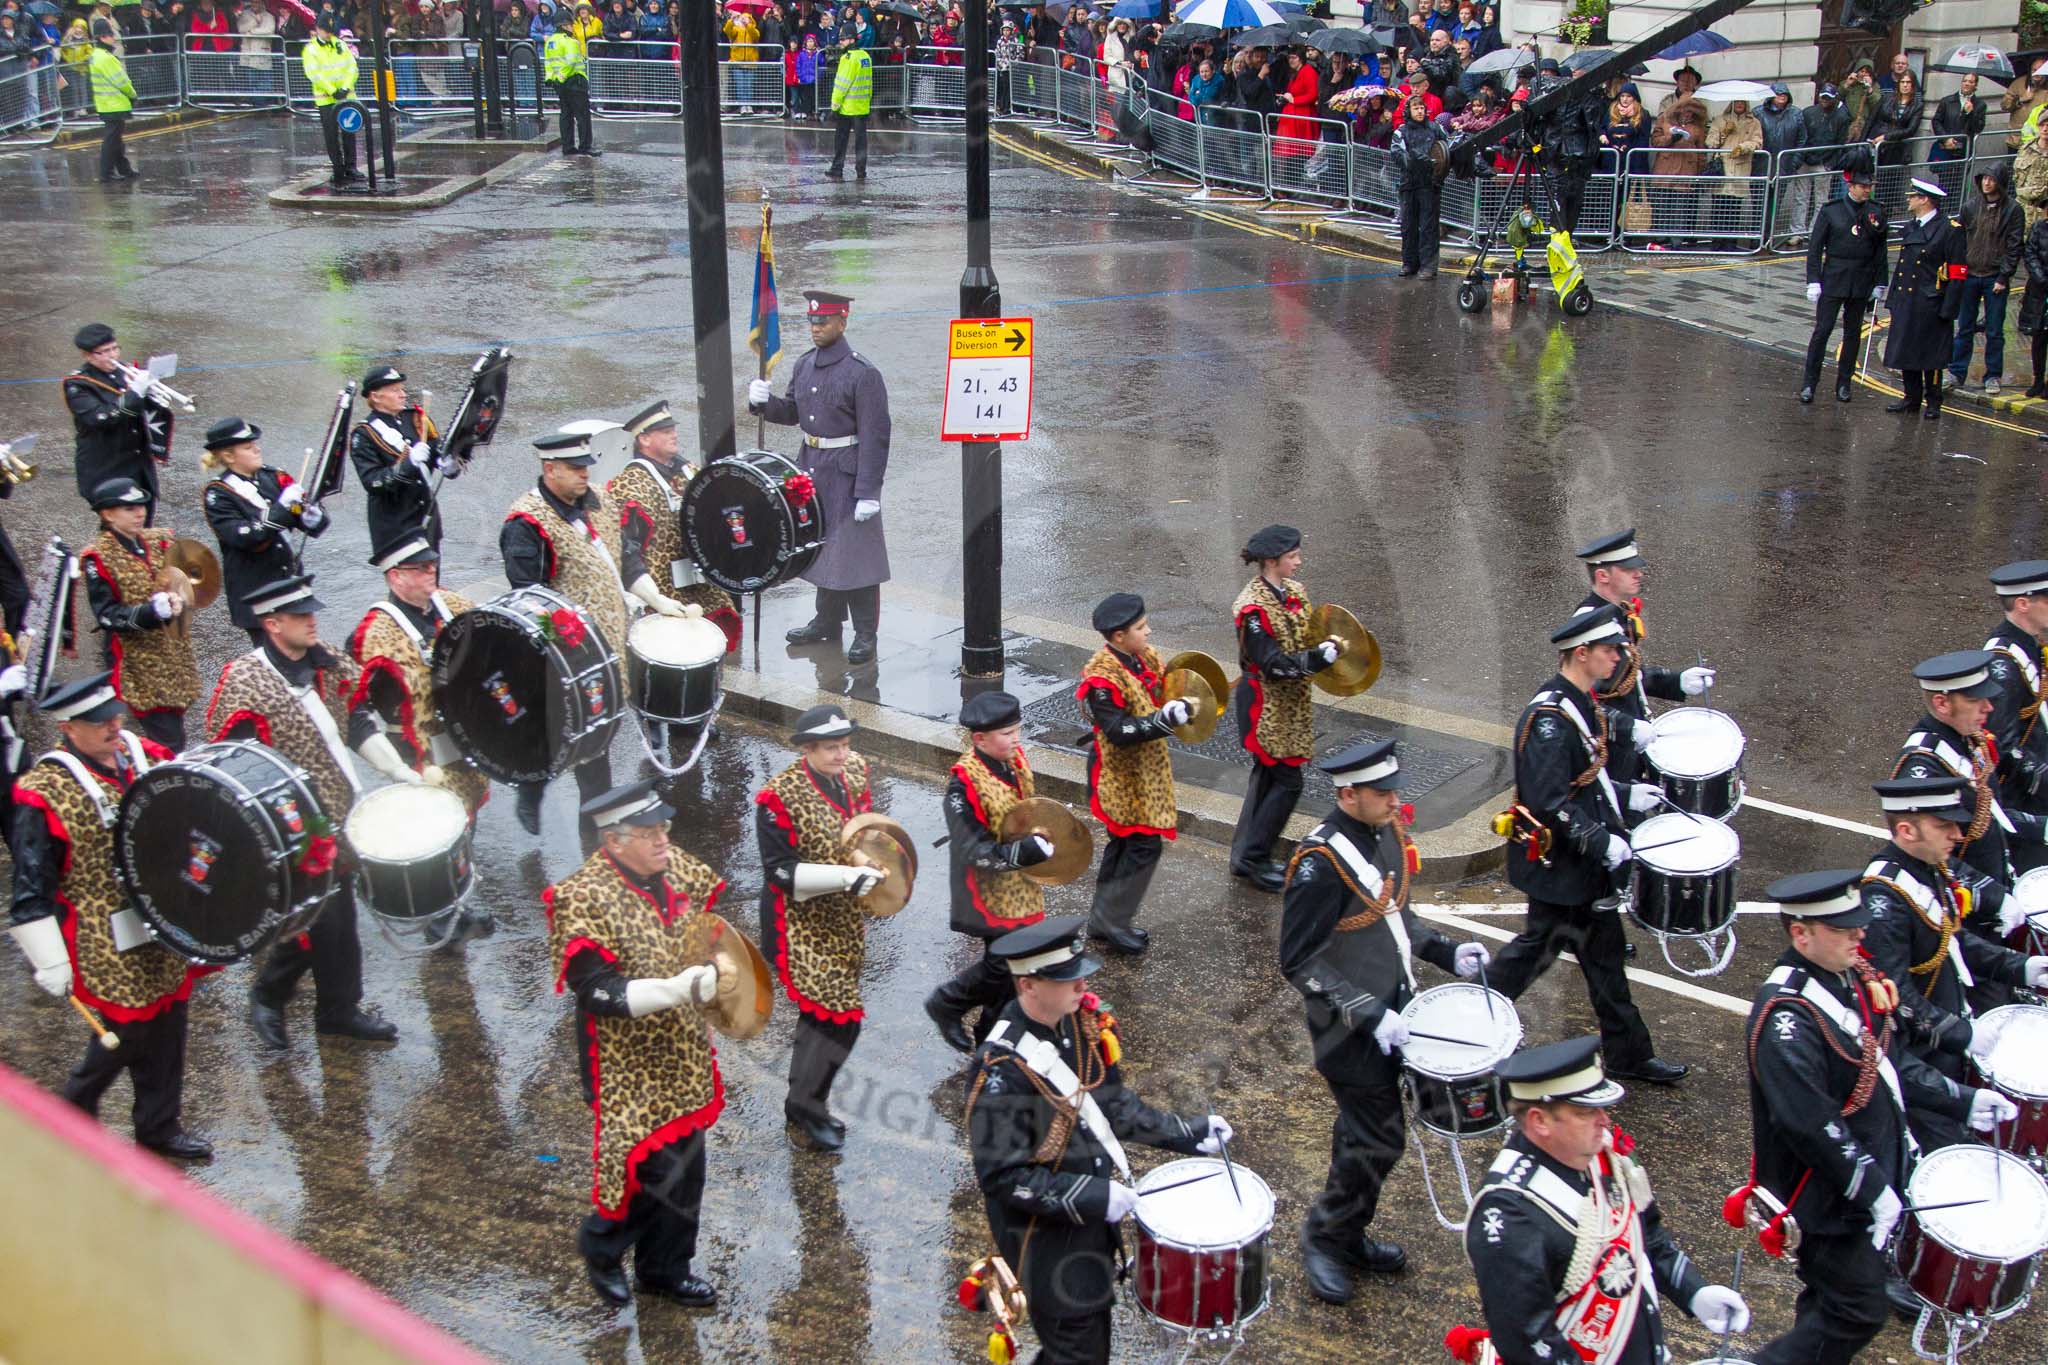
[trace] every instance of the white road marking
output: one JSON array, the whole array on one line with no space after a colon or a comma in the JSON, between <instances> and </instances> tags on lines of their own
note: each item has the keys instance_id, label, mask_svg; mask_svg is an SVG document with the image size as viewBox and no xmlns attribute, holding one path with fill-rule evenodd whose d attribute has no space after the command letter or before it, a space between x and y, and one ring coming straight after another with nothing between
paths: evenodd
<instances>
[{"instance_id":1,"label":"white road marking","mask_svg":"<svg viewBox=\"0 0 2048 1365\"><path fill-rule=\"evenodd\" d=\"M1626 967L1626 974L1632 982L1664 991L1745 1018L1751 1009L1749 1000L1704 988L1688 981L1633 967ZM1430 920L1498 941L1510 940L1515 935L1508 930L1437 907L1416 907L1417 914ZM1577 963L1574 954L1559 954L1558 961Z\"/></svg>"},{"instance_id":2,"label":"white road marking","mask_svg":"<svg viewBox=\"0 0 2048 1365\"><path fill-rule=\"evenodd\" d=\"M1890 834L1883 829L1770 801L1752 794L1744 794L1743 807L1802 820L1853 833L1861 834L1880 841L1888 839Z\"/></svg>"}]
</instances>

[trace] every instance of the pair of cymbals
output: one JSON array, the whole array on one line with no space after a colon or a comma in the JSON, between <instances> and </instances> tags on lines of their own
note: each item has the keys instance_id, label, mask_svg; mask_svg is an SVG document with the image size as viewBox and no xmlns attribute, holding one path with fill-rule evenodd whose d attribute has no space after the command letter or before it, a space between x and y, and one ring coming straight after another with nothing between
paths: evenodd
<instances>
[{"instance_id":1,"label":"pair of cymbals","mask_svg":"<svg viewBox=\"0 0 2048 1365\"><path fill-rule=\"evenodd\" d=\"M719 988L711 1004L704 1008L705 1019L722 1035L739 1041L754 1037L763 1030L771 1014L775 997L774 983L763 954L746 935L721 916L711 912L705 916L708 923L707 959L718 970Z\"/></svg>"},{"instance_id":2,"label":"pair of cymbals","mask_svg":"<svg viewBox=\"0 0 2048 1365\"><path fill-rule=\"evenodd\" d=\"M1046 861L1020 870L1020 875L1040 885L1064 885L1076 880L1092 866L1094 853L1092 834L1064 803L1045 797L1034 797L1018 801L1003 817L997 832L1004 841L1013 841L1033 835L1039 835L1052 845L1053 853Z\"/></svg>"},{"instance_id":3,"label":"pair of cymbals","mask_svg":"<svg viewBox=\"0 0 2048 1365\"><path fill-rule=\"evenodd\" d=\"M1184 744L1199 745L1212 737L1222 717L1229 694L1229 684L1221 664L1211 656L1199 651L1185 651L1166 661L1163 681L1164 701L1186 700L1191 708L1190 719L1172 731Z\"/></svg>"},{"instance_id":4,"label":"pair of cymbals","mask_svg":"<svg viewBox=\"0 0 2048 1365\"><path fill-rule=\"evenodd\" d=\"M868 812L854 817L843 828L842 843L857 865L878 868L884 872L884 880L859 899L864 913L882 919L900 912L910 901L918 868L914 839L901 824L879 813Z\"/></svg>"},{"instance_id":5,"label":"pair of cymbals","mask_svg":"<svg viewBox=\"0 0 2048 1365\"><path fill-rule=\"evenodd\" d=\"M1316 688L1332 695L1347 696L1362 694L1375 684L1382 670L1383 658L1377 639L1347 609L1327 603L1312 608L1308 624L1308 638L1312 645L1333 638L1343 646L1336 662L1310 675L1310 681Z\"/></svg>"}]
</instances>

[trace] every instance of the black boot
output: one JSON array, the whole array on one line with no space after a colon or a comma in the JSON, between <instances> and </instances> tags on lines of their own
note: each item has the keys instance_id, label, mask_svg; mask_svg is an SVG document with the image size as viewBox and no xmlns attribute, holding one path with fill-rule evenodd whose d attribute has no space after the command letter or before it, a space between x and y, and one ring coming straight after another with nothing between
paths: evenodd
<instances>
[{"instance_id":1,"label":"black boot","mask_svg":"<svg viewBox=\"0 0 2048 1365\"><path fill-rule=\"evenodd\" d=\"M281 1006L267 1002L252 992L249 1001L247 1019L259 1042L267 1048L280 1051L288 1049L289 1042Z\"/></svg>"},{"instance_id":2,"label":"black boot","mask_svg":"<svg viewBox=\"0 0 2048 1365\"><path fill-rule=\"evenodd\" d=\"M606 1302L614 1306L625 1306L633 1300L620 1259L585 1256L588 1281Z\"/></svg>"},{"instance_id":3,"label":"black boot","mask_svg":"<svg viewBox=\"0 0 2048 1365\"><path fill-rule=\"evenodd\" d=\"M537 835L540 827L541 806L545 788L544 784L520 784L515 807L516 816L523 829L530 835Z\"/></svg>"},{"instance_id":4,"label":"black boot","mask_svg":"<svg viewBox=\"0 0 2048 1365\"><path fill-rule=\"evenodd\" d=\"M139 1143L143 1148L169 1160L195 1162L204 1162L212 1160L213 1150L209 1143L179 1129L165 1137Z\"/></svg>"},{"instance_id":5,"label":"black boot","mask_svg":"<svg viewBox=\"0 0 2048 1365\"><path fill-rule=\"evenodd\" d=\"M1344 1259L1337 1252L1314 1239L1305 1226L1300 1236L1303 1270L1310 1292L1321 1301L1342 1306L1352 1298L1353 1286L1351 1270Z\"/></svg>"},{"instance_id":6,"label":"black boot","mask_svg":"<svg viewBox=\"0 0 2048 1365\"><path fill-rule=\"evenodd\" d=\"M398 1037L396 1026L357 1006L344 1018L330 1022L316 1020L316 1032L322 1036L341 1037L367 1042L394 1043Z\"/></svg>"},{"instance_id":7,"label":"black boot","mask_svg":"<svg viewBox=\"0 0 2048 1365\"><path fill-rule=\"evenodd\" d=\"M1811 404L1814 400L1814 385L1807 384L1802 386L1798 394L1798 401L1803 404Z\"/></svg>"},{"instance_id":8,"label":"black boot","mask_svg":"<svg viewBox=\"0 0 2048 1365\"><path fill-rule=\"evenodd\" d=\"M873 661L877 651L877 640L875 632L855 630L852 643L845 656L848 664L859 665Z\"/></svg>"},{"instance_id":9,"label":"black boot","mask_svg":"<svg viewBox=\"0 0 2048 1365\"><path fill-rule=\"evenodd\" d=\"M798 1110L785 1104L785 1120L803 1140L792 1143L800 1149L807 1147L811 1150L830 1152L839 1151L844 1145L843 1132L834 1126L830 1120Z\"/></svg>"},{"instance_id":10,"label":"black boot","mask_svg":"<svg viewBox=\"0 0 2048 1365\"><path fill-rule=\"evenodd\" d=\"M954 1010L942 997L943 988L926 997L924 1010L937 1027L943 1041L961 1054L973 1051L973 1041L964 1024L964 1012Z\"/></svg>"},{"instance_id":11,"label":"black boot","mask_svg":"<svg viewBox=\"0 0 2048 1365\"><path fill-rule=\"evenodd\" d=\"M642 1273L637 1273L635 1283L640 1292L665 1298L687 1308L710 1308L716 1306L717 1296L715 1288L701 1278L687 1273L676 1278Z\"/></svg>"},{"instance_id":12,"label":"black boot","mask_svg":"<svg viewBox=\"0 0 2048 1365\"><path fill-rule=\"evenodd\" d=\"M1847 382L1843 382L1836 385L1835 396L1838 402L1846 403L1851 401L1851 385Z\"/></svg>"},{"instance_id":13,"label":"black boot","mask_svg":"<svg viewBox=\"0 0 2048 1365\"><path fill-rule=\"evenodd\" d=\"M1888 413L1900 414L1913 412L1919 409L1920 405L1919 401L1902 398L1885 405L1884 411Z\"/></svg>"},{"instance_id":14,"label":"black boot","mask_svg":"<svg viewBox=\"0 0 2048 1365\"><path fill-rule=\"evenodd\" d=\"M837 623L828 625L814 617L810 622L803 626L788 631L785 635L786 642L794 645L839 644L841 637L841 629Z\"/></svg>"}]
</instances>

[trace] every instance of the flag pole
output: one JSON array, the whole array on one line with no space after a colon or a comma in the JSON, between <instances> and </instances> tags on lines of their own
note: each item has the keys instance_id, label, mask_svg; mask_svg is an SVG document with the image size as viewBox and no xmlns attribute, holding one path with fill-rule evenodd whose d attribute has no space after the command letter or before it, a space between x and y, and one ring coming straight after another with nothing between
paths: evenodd
<instances>
[{"instance_id":1,"label":"flag pole","mask_svg":"<svg viewBox=\"0 0 2048 1365\"><path fill-rule=\"evenodd\" d=\"M762 235L765 240L770 232L772 220L772 209L770 205L768 192L764 186L761 191ZM758 378L765 380L770 377L765 344L756 347ZM765 448L765 407L757 416L757 448ZM756 623L756 643L758 647L758 609ZM758 292L758 278L755 286Z\"/></svg>"}]
</instances>

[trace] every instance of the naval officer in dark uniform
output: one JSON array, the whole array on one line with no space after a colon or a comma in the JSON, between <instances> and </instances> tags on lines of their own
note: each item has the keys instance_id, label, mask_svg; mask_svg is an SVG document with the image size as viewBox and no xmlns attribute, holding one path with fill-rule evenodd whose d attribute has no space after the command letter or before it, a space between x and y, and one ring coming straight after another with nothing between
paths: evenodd
<instances>
[{"instance_id":1,"label":"naval officer in dark uniform","mask_svg":"<svg viewBox=\"0 0 2048 1365\"><path fill-rule=\"evenodd\" d=\"M776 424L801 426L804 444L798 462L814 478L826 539L804 577L816 588L814 618L807 624L787 632L786 639L795 645L839 644L842 624L851 614L854 635L845 660L854 666L871 662L876 655L881 584L890 578L881 500L891 440L887 391L879 370L844 341L852 298L815 289L804 293L814 350L797 360L786 396L776 397L766 379L749 381L748 408Z\"/></svg>"},{"instance_id":2,"label":"naval officer in dark uniform","mask_svg":"<svg viewBox=\"0 0 2048 1365\"><path fill-rule=\"evenodd\" d=\"M1929 179L1914 177L1907 192L1907 206L1912 219L1900 232L1898 257L1884 301L1893 315L1884 355L1885 366L1902 372L1903 397L1885 406L1885 412L1902 413L1920 410L1928 421L1939 417L1942 402L1941 373L1952 353L1954 324L1961 307L1962 283L1967 276L1966 240L1960 228L1941 212L1946 191Z\"/></svg>"},{"instance_id":3,"label":"naval officer in dark uniform","mask_svg":"<svg viewBox=\"0 0 2048 1365\"><path fill-rule=\"evenodd\" d=\"M1988 665L1989 680L1999 688L1986 727L1998 750L1999 798L2007 810L2048 817L2048 724L2041 715L2043 697L2048 694L2048 658L2040 643L2048 628L2048 559L2006 563L1989 574L2004 616L1983 644L1992 657ZM2048 863L2048 843L2017 841L2008 848L2016 876Z\"/></svg>"},{"instance_id":4,"label":"naval officer in dark uniform","mask_svg":"<svg viewBox=\"0 0 2048 1365\"><path fill-rule=\"evenodd\" d=\"M1799 401L1811 404L1819 380L1829 340L1839 316L1843 330L1837 361L1835 397L1841 402L1849 402L1868 304L1885 283L1888 227L1882 210L1871 202L1873 173L1861 164L1844 173L1847 197L1825 205L1814 218L1808 237L1806 269L1806 296L1816 307L1815 323L1809 338Z\"/></svg>"},{"instance_id":5,"label":"naval officer in dark uniform","mask_svg":"<svg viewBox=\"0 0 2048 1365\"><path fill-rule=\"evenodd\" d=\"M1316 1068L1329 1086L1337 1107L1327 1181L1300 1231L1304 1270L1312 1294L1339 1305L1351 1297L1353 1270L1396 1272L1406 1265L1405 1251L1396 1243L1375 1240L1369 1233L1383 1183L1403 1152L1405 1135L1398 1050L1410 1040L1402 1011L1417 992L1415 957L1466 978L1475 977L1491 956L1477 941L1457 945L1415 916L1407 902L1420 859L1400 823L1400 769L1395 740L1356 743L1317 763L1336 786L1337 807L1302 840L1286 872L1280 945L1281 972L1304 997Z\"/></svg>"}]
</instances>

